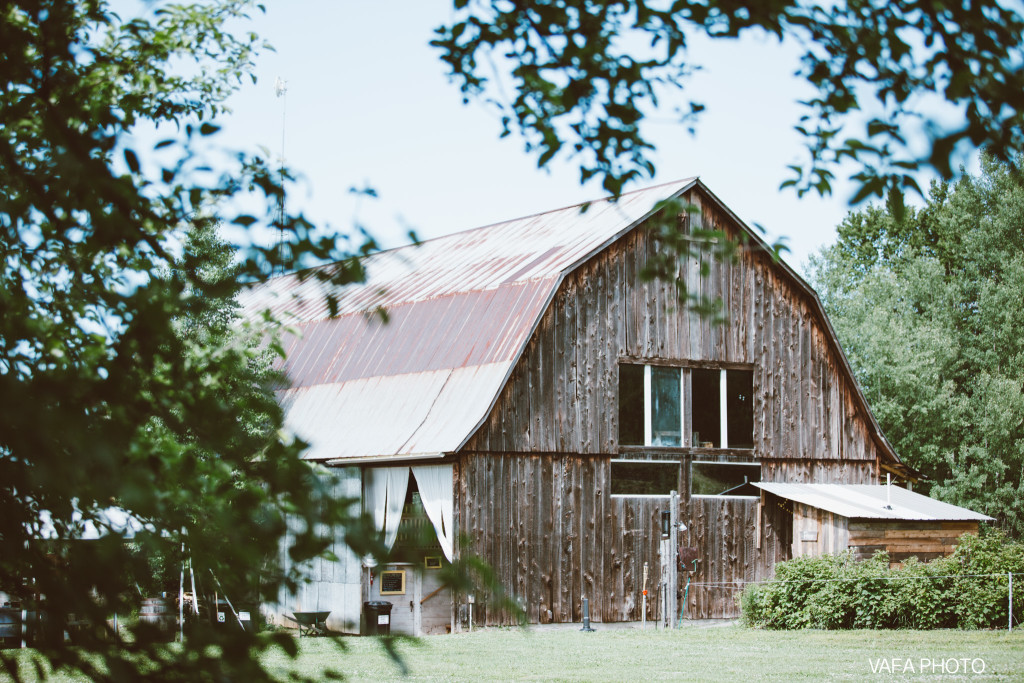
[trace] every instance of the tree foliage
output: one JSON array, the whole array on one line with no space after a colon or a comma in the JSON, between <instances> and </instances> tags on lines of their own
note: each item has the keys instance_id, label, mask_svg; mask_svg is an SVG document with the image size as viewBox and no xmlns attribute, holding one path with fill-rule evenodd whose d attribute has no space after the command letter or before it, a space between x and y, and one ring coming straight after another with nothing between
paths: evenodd
<instances>
[{"instance_id":1,"label":"tree foliage","mask_svg":"<svg viewBox=\"0 0 1024 683\"><path fill-rule=\"evenodd\" d=\"M927 484L935 497L990 514L1012 535L1024 536L1024 336L1024 207L1024 179L1009 166L985 155L979 177L966 176L952 185L935 183L923 209L907 209L901 220L891 207L874 206L849 215L839 227L839 241L812 259L811 276L882 428L903 458L930 478Z\"/></svg>"},{"instance_id":2,"label":"tree foliage","mask_svg":"<svg viewBox=\"0 0 1024 683\"><path fill-rule=\"evenodd\" d=\"M807 113L793 124L806 140L805 162L792 166L793 176L784 184L828 194L838 166L845 158L855 162L853 178L861 187L854 201L917 188L916 173L922 166L933 167L945 178L952 174L955 147L962 142L985 145L1000 159L1009 160L1024 149L1024 17L999 2L845 0L838 3L811 3L781 0L767 2L610 0L506 2L495 0L456 0L453 20L438 29L435 44L466 97L484 97L499 109L506 133L518 129L542 166L561 153L579 160L583 181L598 175L607 190L617 195L628 182L653 174L652 145L642 128L643 118L684 85L701 60L688 49L695 34L723 40L761 33L796 41L804 50L796 70L816 94L802 103ZM691 126L705 106L692 96L679 110L681 122Z\"/></svg>"},{"instance_id":3,"label":"tree foliage","mask_svg":"<svg viewBox=\"0 0 1024 683\"><path fill-rule=\"evenodd\" d=\"M203 581L236 600L250 600L298 580L275 563L287 514L298 520L295 544L288 550L294 562L324 554L328 544L317 529L341 523L357 547L360 538L347 501L332 500L330 486L299 458L304 445L281 436L281 414L267 386L267 354L275 349L247 341L230 303L242 283L278 268L294 268L307 256L339 262L325 276L342 283L361 275L354 255L373 249L372 241L350 247L333 237L319 237L301 216L280 216L281 178L259 158L237 155L233 166L214 173L216 119L229 95L248 74L260 42L255 35L227 31L226 23L244 19L251 5L234 0L216 0L194 5L156 4L148 17L122 21L101 1L21 0L0 4L0 232L0 589L47 613L55 635L40 642L50 665L78 667L94 680L152 678L219 680L268 677L251 652L276 645L296 651L288 636L197 629L184 651L146 639L144 631L119 642L103 626L113 614L125 615L139 607L137 587L150 571L147 559L160 554L179 568L183 543ZM214 221L280 227L288 236L290 251L251 247L229 268L234 249L215 241ZM65 615L94 624L81 634L87 649L66 647L63 636ZM123 511L144 528L133 539L136 554L123 541L123 524L111 524L110 508ZM245 194L261 213L236 216L228 200ZM76 540L89 522L107 533L95 541ZM139 146L155 132L159 143Z\"/></svg>"}]
</instances>

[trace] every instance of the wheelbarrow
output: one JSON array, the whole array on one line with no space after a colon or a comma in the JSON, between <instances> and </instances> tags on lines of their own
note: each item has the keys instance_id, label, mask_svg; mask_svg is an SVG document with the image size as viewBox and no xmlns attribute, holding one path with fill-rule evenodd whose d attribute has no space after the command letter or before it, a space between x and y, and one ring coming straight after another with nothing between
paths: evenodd
<instances>
[{"instance_id":1,"label":"wheelbarrow","mask_svg":"<svg viewBox=\"0 0 1024 683\"><path fill-rule=\"evenodd\" d=\"M300 637L305 636L317 636L330 635L326 625L326 621L331 612L322 610L321 612L295 612L289 618L297 623Z\"/></svg>"}]
</instances>

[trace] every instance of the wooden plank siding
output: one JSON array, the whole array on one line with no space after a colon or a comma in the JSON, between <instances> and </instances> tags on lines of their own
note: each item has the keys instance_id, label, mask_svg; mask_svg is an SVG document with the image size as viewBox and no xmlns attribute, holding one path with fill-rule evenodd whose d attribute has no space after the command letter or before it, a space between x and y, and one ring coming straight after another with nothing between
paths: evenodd
<instances>
[{"instance_id":1,"label":"wooden plank siding","mask_svg":"<svg viewBox=\"0 0 1024 683\"><path fill-rule=\"evenodd\" d=\"M486 482L467 482L466 497L461 506L461 521L472 543L462 549L462 556L474 551L491 565L502 585L506 587L533 623L561 623L581 621L582 597L589 598L592 618L597 622L640 620L643 562L650 563L649 591L652 596L657 583L660 512L667 507L665 499L612 497L607 493L608 459L589 456L559 456L485 453L462 455L460 470L486 472L492 468L520 467L530 471L535 488L516 506L515 516L519 523L512 557L495 551L491 540L511 537L494 513L506 496L497 492L491 498L475 488ZM511 615L497 610L487 609L488 623L512 624ZM648 618L654 619L659 611L653 600L649 600Z\"/></svg>"},{"instance_id":2,"label":"wooden plank siding","mask_svg":"<svg viewBox=\"0 0 1024 683\"><path fill-rule=\"evenodd\" d=\"M659 516L668 499L610 497L611 459L623 457L663 457L680 461L680 518L689 528L679 542L698 547L701 559L692 579L695 583L720 583L769 577L774 563L791 555L791 518L777 506L763 506L758 498L689 498L689 461L716 458L761 462L764 481L878 483L878 459L882 452L829 329L812 298L764 252L743 247L736 262L710 261L711 277L699 276L706 253L679 262L677 277L691 289L724 300L728 322L722 327L678 306L673 285L639 278L646 261L660 247L641 225L566 275L485 421L457 454L459 528L468 538L461 552L477 554L495 568L502 583L524 603L529 620L541 623L579 621L582 597L590 598L592 619L607 622L639 619L643 561L648 561L652 578L658 575ZM754 449L620 449L618 442L618 366L622 361L690 367L741 367L753 370ZM692 586L684 614L688 618L736 616L735 586ZM682 220L738 236L742 228L697 188L687 197L702 210ZM509 616L488 611L488 623L507 623ZM649 599L648 618L656 617L658 599Z\"/></svg>"},{"instance_id":3,"label":"wooden plank siding","mask_svg":"<svg viewBox=\"0 0 1024 683\"><path fill-rule=\"evenodd\" d=\"M979 523L975 521L908 521L898 522L854 519L848 521L849 533L848 547L853 549L858 560L870 557L880 550L888 551L891 566L899 565L914 555L922 562L951 554L963 533L978 535Z\"/></svg>"}]
</instances>

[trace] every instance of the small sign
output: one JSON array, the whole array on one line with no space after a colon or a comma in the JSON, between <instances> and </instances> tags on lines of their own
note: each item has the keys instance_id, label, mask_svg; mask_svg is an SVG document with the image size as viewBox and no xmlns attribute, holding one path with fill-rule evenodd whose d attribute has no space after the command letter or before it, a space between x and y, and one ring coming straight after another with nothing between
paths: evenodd
<instances>
[{"instance_id":1,"label":"small sign","mask_svg":"<svg viewBox=\"0 0 1024 683\"><path fill-rule=\"evenodd\" d=\"M377 621L378 625L388 625L390 622L390 615L386 614L378 614Z\"/></svg>"},{"instance_id":2,"label":"small sign","mask_svg":"<svg viewBox=\"0 0 1024 683\"><path fill-rule=\"evenodd\" d=\"M404 570L390 570L381 572L380 577L380 595L398 595L405 594L406 590L405 582L406 574Z\"/></svg>"},{"instance_id":3,"label":"small sign","mask_svg":"<svg viewBox=\"0 0 1024 683\"><path fill-rule=\"evenodd\" d=\"M817 531L802 531L800 535L801 541L806 542L816 542L818 534Z\"/></svg>"},{"instance_id":4,"label":"small sign","mask_svg":"<svg viewBox=\"0 0 1024 683\"><path fill-rule=\"evenodd\" d=\"M218 611L217 614L217 619L218 623L225 623L226 619L226 614L222 611Z\"/></svg>"},{"instance_id":5,"label":"small sign","mask_svg":"<svg viewBox=\"0 0 1024 683\"><path fill-rule=\"evenodd\" d=\"M238 617L240 621L249 621L250 619L250 612L246 611L242 611L238 612Z\"/></svg>"}]
</instances>

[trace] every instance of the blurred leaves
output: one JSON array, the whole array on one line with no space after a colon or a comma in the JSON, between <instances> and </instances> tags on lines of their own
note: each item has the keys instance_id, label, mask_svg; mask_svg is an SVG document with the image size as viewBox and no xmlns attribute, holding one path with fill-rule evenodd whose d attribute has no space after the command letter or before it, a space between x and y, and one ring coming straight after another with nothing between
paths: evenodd
<instances>
[{"instance_id":1,"label":"blurred leaves","mask_svg":"<svg viewBox=\"0 0 1024 683\"><path fill-rule=\"evenodd\" d=\"M272 677L252 654L274 646L295 651L280 635L198 629L189 634L190 648L180 649L142 638L120 642L103 624L114 613L125 615L137 608L141 590L175 592L182 561L189 559L202 577L212 572L232 599L254 602L298 585L302 575L280 564L281 540L290 532L290 558L296 562L331 553L323 528L361 528L350 498L338 497L328 480L299 458L305 443L284 439L281 412L271 393L282 345L264 325L239 321L235 297L243 286L271 274L329 260L343 264L317 274L328 282L353 282L364 275L355 258L377 249L367 234L356 231L349 240L321 233L301 216L283 215L281 199L291 174L257 157L236 153L233 168L220 163L216 120L227 98L251 71L253 54L262 46L255 34L233 33L226 28L255 8L246 1L214 0L192 4L153 3L142 17L122 21L103 1L18 0L0 7L0 185L0 330L0 588L21 598L27 609L45 609L58 634L40 648L52 668L74 667L94 680L264 680ZM126 545L116 528L97 541L79 541L80 530L115 507L146 527ZM277 228L289 248L224 243L219 227L231 225L255 231ZM81 649L63 641L63 621L70 613L95 625ZM156 130L158 141L151 153L132 134ZM249 209L239 216L236 201Z\"/></svg>"},{"instance_id":2,"label":"blurred leaves","mask_svg":"<svg viewBox=\"0 0 1024 683\"><path fill-rule=\"evenodd\" d=\"M680 0L665 4L632 0L536 0L520 3L471 0L454 3L454 18L436 30L434 43L466 99L481 99L498 110L505 135L517 130L542 167L558 156L578 162L582 181L597 176L607 191L618 196L627 184L653 175L652 146L641 124L670 95L686 89L690 75L701 67L700 58L689 53L689 39L698 34L717 39L766 34L796 42L803 52L795 71L813 88L814 94L801 103L807 112L793 125L805 139L803 161L789 166L793 174L782 186L829 195L839 164L850 160L858 189L855 202L915 190L921 169L932 168L943 178L952 177L959 148L986 146L996 158L1008 163L1024 150L1024 23L1020 11L993 0L969 3L947 0L933 2L858 0L820 4L782 0L743 2ZM704 106L686 92L679 123L690 130Z\"/></svg>"}]
</instances>

